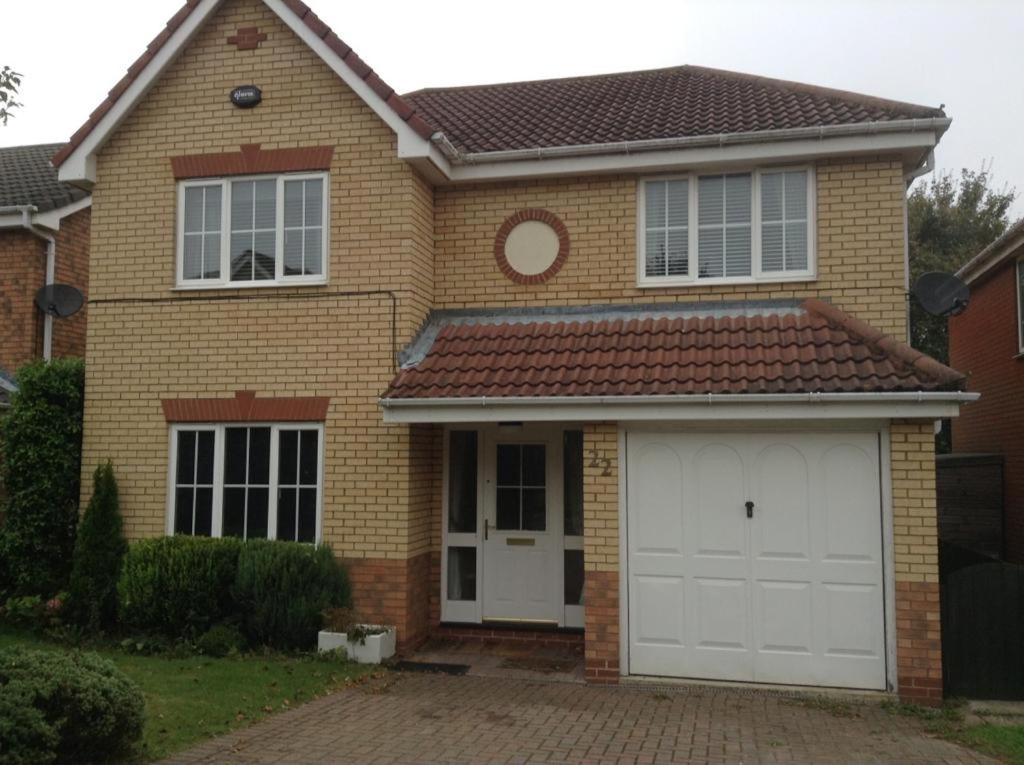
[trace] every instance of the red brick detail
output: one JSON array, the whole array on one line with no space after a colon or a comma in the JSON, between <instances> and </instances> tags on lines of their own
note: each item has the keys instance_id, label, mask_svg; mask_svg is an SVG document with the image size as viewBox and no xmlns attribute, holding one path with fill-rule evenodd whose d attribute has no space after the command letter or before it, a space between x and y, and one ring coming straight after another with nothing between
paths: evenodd
<instances>
[{"instance_id":1,"label":"red brick detail","mask_svg":"<svg viewBox=\"0 0 1024 765\"><path fill-rule=\"evenodd\" d=\"M170 159L175 179L182 179L254 174L329 170L333 158L334 146L322 146L263 150L259 144L245 144L236 152L176 156Z\"/></svg>"},{"instance_id":2,"label":"red brick detail","mask_svg":"<svg viewBox=\"0 0 1024 765\"><path fill-rule=\"evenodd\" d=\"M229 36L226 40L227 44L236 46L240 50L253 50L259 48L260 44L268 39L267 33L261 33L257 27L247 27L238 29L235 35Z\"/></svg>"},{"instance_id":3,"label":"red brick detail","mask_svg":"<svg viewBox=\"0 0 1024 765\"><path fill-rule=\"evenodd\" d=\"M41 239L22 229L0 229L0 367L13 374L18 368L42 355L43 337L43 314L34 306L34 293L45 284L46 245Z\"/></svg>"},{"instance_id":4,"label":"red brick detail","mask_svg":"<svg viewBox=\"0 0 1024 765\"><path fill-rule=\"evenodd\" d=\"M200 0L186 0L185 4L167 23L164 30L152 40L144 53L130 66L126 75L109 91L107 96L86 121L72 136L67 144L55 154L51 161L54 167L59 168L81 144L156 55L162 47L200 4ZM365 80L374 72L316 16L302 0L284 0L287 7L319 37L325 40L332 51L338 55L358 77ZM405 99L395 94L384 97L389 107L423 139L428 139L438 130ZM374 90L379 93L388 88L379 82Z\"/></svg>"},{"instance_id":5,"label":"red brick detail","mask_svg":"<svg viewBox=\"0 0 1024 765\"><path fill-rule=\"evenodd\" d=\"M354 607L361 618L369 622L393 625L397 628L398 647L400 651L413 650L429 636L430 553L425 553L409 559L353 558L345 559L352 585Z\"/></svg>"},{"instance_id":6,"label":"red brick detail","mask_svg":"<svg viewBox=\"0 0 1024 765\"><path fill-rule=\"evenodd\" d=\"M86 208L63 219L55 236L55 282L76 286L88 300L91 208ZM86 330L88 307L86 303L73 317L53 321L53 357L75 357L84 358L86 347Z\"/></svg>"},{"instance_id":7,"label":"red brick detail","mask_svg":"<svg viewBox=\"0 0 1024 765\"><path fill-rule=\"evenodd\" d=\"M521 646L525 645L541 648L560 648L576 646L582 650L585 643L585 637L583 631L576 631L545 629L528 629L496 628L485 625L438 624L432 627L432 637L442 639L490 645Z\"/></svg>"},{"instance_id":8,"label":"red brick detail","mask_svg":"<svg viewBox=\"0 0 1024 765\"><path fill-rule=\"evenodd\" d=\"M281 397L256 399L255 393L247 391L237 391L234 398L163 399L161 403L167 423L245 422L324 422L330 403L330 397Z\"/></svg>"},{"instance_id":9,"label":"red brick detail","mask_svg":"<svg viewBox=\"0 0 1024 765\"><path fill-rule=\"evenodd\" d=\"M949 320L951 363L968 374L968 390L982 394L978 401L962 408L960 415L952 420L952 443L954 453L994 453L1004 456L1004 554L1009 561L1024 563L1024 395L1024 358L1019 355L1016 261L1024 252L1019 250L983 278L971 284L971 303L965 312Z\"/></svg>"},{"instance_id":10,"label":"red brick detail","mask_svg":"<svg viewBox=\"0 0 1024 765\"><path fill-rule=\"evenodd\" d=\"M585 578L585 674L587 682L599 684L618 684L620 677L619 581L618 572L596 571L586 571Z\"/></svg>"},{"instance_id":11,"label":"red brick detail","mask_svg":"<svg viewBox=\"0 0 1024 765\"><path fill-rule=\"evenodd\" d=\"M554 214L546 210L530 208L518 211L506 219L499 229L495 239L494 254L499 268L506 277L518 284L531 285L544 283L556 275L564 265L568 258L570 249L570 239L568 230L562 221ZM537 221L547 224L556 232L559 243L559 250L553 263L543 273L531 275L522 274L515 270L507 260L505 247L508 236L515 227L527 221Z\"/></svg>"},{"instance_id":12,"label":"red brick detail","mask_svg":"<svg viewBox=\"0 0 1024 765\"><path fill-rule=\"evenodd\" d=\"M939 584L932 582L897 582L895 588L897 655L897 679L899 695L902 701L932 706L942 704L943 692Z\"/></svg>"}]
</instances>

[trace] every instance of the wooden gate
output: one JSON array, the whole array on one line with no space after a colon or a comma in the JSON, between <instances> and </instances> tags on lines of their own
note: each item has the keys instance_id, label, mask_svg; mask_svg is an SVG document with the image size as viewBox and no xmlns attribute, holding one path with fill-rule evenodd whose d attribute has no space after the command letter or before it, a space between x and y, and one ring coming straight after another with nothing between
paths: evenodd
<instances>
[{"instance_id":1,"label":"wooden gate","mask_svg":"<svg viewBox=\"0 0 1024 765\"><path fill-rule=\"evenodd\" d=\"M944 571L941 587L941 613L944 683L947 696L981 699L1024 699L1024 566L998 561L989 561Z\"/></svg>"}]
</instances>

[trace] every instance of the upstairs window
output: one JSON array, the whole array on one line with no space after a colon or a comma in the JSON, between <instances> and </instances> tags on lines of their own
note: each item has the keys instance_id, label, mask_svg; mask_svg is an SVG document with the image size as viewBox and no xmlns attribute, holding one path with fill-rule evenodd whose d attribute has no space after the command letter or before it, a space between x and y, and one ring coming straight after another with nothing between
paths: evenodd
<instances>
[{"instance_id":1,"label":"upstairs window","mask_svg":"<svg viewBox=\"0 0 1024 765\"><path fill-rule=\"evenodd\" d=\"M325 173L310 175L261 176L252 178L190 181L180 184L177 284L184 287L262 286L293 283L323 283L326 278L328 210Z\"/></svg>"},{"instance_id":2,"label":"upstairs window","mask_svg":"<svg viewBox=\"0 0 1024 765\"><path fill-rule=\"evenodd\" d=\"M720 284L812 278L814 273L813 171L807 167L747 172L692 175L643 181L640 186L640 203L638 277L639 286L672 286L698 283Z\"/></svg>"}]
</instances>

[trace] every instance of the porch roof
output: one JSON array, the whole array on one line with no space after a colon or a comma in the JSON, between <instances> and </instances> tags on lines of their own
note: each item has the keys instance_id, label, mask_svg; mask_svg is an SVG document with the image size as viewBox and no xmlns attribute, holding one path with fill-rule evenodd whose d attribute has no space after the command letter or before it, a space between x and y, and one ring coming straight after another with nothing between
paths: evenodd
<instances>
[{"instance_id":1,"label":"porch roof","mask_svg":"<svg viewBox=\"0 0 1024 765\"><path fill-rule=\"evenodd\" d=\"M722 395L907 393L960 390L965 376L819 299L802 301L771 301L725 304L670 304L552 309L435 312L403 355L403 366L381 399L385 407L403 400L434 400L620 397L624 401L637 397Z\"/></svg>"}]
</instances>

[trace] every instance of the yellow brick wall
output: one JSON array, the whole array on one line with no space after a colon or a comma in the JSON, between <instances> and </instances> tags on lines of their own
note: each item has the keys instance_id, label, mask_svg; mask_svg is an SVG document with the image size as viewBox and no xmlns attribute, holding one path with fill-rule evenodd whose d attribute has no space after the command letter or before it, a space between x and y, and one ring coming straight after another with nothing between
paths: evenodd
<instances>
[{"instance_id":1,"label":"yellow brick wall","mask_svg":"<svg viewBox=\"0 0 1024 765\"><path fill-rule=\"evenodd\" d=\"M891 471L894 529L894 547L895 577L898 582L938 583L937 521L935 475L934 429L932 420L893 421L891 428Z\"/></svg>"},{"instance_id":2,"label":"yellow brick wall","mask_svg":"<svg viewBox=\"0 0 1024 765\"><path fill-rule=\"evenodd\" d=\"M896 156L823 161L817 165L818 277L814 282L640 289L636 286L637 216L637 176L619 176L533 181L438 189L435 196L437 255L435 279L437 307L447 308L485 306L553 305L633 302L735 300L824 297L880 329L899 338L906 338L904 283L903 220L904 187L901 162ZM510 214L527 207L545 208L560 217L567 227L572 242L568 262L552 280L540 285L515 285L501 274L494 259L494 238L501 224Z\"/></svg>"},{"instance_id":3,"label":"yellow brick wall","mask_svg":"<svg viewBox=\"0 0 1024 765\"><path fill-rule=\"evenodd\" d=\"M132 539L164 533L169 432L160 408L160 398L230 396L238 389L254 390L259 396L329 395L332 401L326 425L324 508L324 537L342 556L407 558L428 549L424 532L407 518L421 492L430 461L410 458L410 428L384 425L376 401L393 374L393 351L409 340L430 306L433 291L432 188L397 158L394 133L259 0L227 0L102 150L94 194L91 275L90 313L83 475L87 478L99 461L111 458L118 473L127 534ZM261 143L265 149L332 144L336 151L331 169L330 284L324 287L174 292L176 187L169 160L173 155L234 151L243 143ZM262 87L265 101L255 110L232 108L227 97L232 87L250 82ZM225 39L246 25L258 27L269 36L257 51L239 51ZM335 292L364 293L390 289L396 296L359 294L331 296ZM214 294L232 297L226 301L209 300Z\"/></svg>"},{"instance_id":4,"label":"yellow brick wall","mask_svg":"<svg viewBox=\"0 0 1024 765\"><path fill-rule=\"evenodd\" d=\"M619 448L617 423L588 423L583 428L584 482L584 564L586 572L617 572L619 567Z\"/></svg>"}]
</instances>

